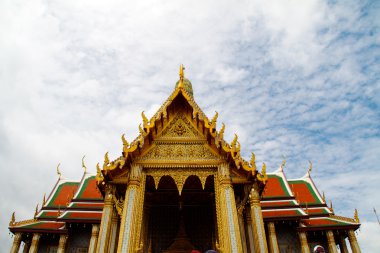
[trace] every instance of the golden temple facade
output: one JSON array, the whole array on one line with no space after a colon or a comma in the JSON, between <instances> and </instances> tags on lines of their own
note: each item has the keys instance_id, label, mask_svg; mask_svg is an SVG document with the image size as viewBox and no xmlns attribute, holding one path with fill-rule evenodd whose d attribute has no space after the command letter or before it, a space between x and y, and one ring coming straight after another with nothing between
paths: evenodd
<instances>
[{"instance_id":1,"label":"golden temple facade","mask_svg":"<svg viewBox=\"0 0 380 253\"><path fill-rule=\"evenodd\" d=\"M122 156L112 160L106 152L102 166L98 164L96 176L86 171L79 182L65 180L60 177L49 196L44 198L41 208L37 208L33 219L16 222L14 213L8 227L15 237L10 253L19 252L23 247L23 252L70 252L177 253L204 252L211 250L222 253L333 252L348 252L347 238L353 253L359 253L360 249L354 233L360 225L356 211L353 219L335 215L332 206L328 207L324 197L318 191L310 176L310 172L300 179L287 180L283 170L284 163L275 172L267 173L265 163L257 169L254 154L248 162L241 157L238 136L228 143L224 138L225 125L216 130L218 113L209 119L194 100L191 82L184 77L184 66L180 66L180 77L173 92L150 120L142 112L142 123L139 127L139 136L130 143L122 135Z\"/></svg>"}]
</instances>

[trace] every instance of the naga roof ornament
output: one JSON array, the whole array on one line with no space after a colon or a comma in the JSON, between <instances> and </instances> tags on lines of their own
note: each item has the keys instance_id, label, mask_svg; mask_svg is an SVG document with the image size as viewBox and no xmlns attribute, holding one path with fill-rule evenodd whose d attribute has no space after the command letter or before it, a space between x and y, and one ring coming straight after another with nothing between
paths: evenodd
<instances>
[{"instance_id":1,"label":"naga roof ornament","mask_svg":"<svg viewBox=\"0 0 380 253\"><path fill-rule=\"evenodd\" d=\"M15 212L13 212L11 218L10 223L9 221L9 226L13 226L15 223Z\"/></svg>"},{"instance_id":2,"label":"naga roof ornament","mask_svg":"<svg viewBox=\"0 0 380 253\"><path fill-rule=\"evenodd\" d=\"M354 214L354 218L357 223L360 223L360 220L358 215L358 211L359 210L355 209Z\"/></svg>"},{"instance_id":3,"label":"naga roof ornament","mask_svg":"<svg viewBox=\"0 0 380 253\"><path fill-rule=\"evenodd\" d=\"M308 163L309 161L309 166L307 174L310 178L310 175L312 171L312 163L309 159Z\"/></svg>"},{"instance_id":4,"label":"naga roof ornament","mask_svg":"<svg viewBox=\"0 0 380 253\"><path fill-rule=\"evenodd\" d=\"M59 168L60 166L60 162L57 166L56 171L59 178L60 180L62 175Z\"/></svg>"},{"instance_id":5,"label":"naga roof ornament","mask_svg":"<svg viewBox=\"0 0 380 253\"><path fill-rule=\"evenodd\" d=\"M37 203L35 210L34 218L36 218L38 214L38 210L39 206Z\"/></svg>"},{"instance_id":6,"label":"naga roof ornament","mask_svg":"<svg viewBox=\"0 0 380 253\"><path fill-rule=\"evenodd\" d=\"M100 184L104 179L102 172L100 168L99 164L98 162L96 167L97 169L97 173L95 179L96 177L97 184Z\"/></svg>"},{"instance_id":7,"label":"naga roof ornament","mask_svg":"<svg viewBox=\"0 0 380 253\"><path fill-rule=\"evenodd\" d=\"M84 162L85 154L82 158L82 168L84 169L84 173L88 172L87 171L87 168Z\"/></svg>"}]
</instances>

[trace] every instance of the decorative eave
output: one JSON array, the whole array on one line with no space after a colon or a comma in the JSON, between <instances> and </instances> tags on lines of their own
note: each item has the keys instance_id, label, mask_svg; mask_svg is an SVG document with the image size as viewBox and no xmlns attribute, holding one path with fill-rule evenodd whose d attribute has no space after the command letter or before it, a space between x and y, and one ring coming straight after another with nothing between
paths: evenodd
<instances>
[{"instance_id":1,"label":"decorative eave","mask_svg":"<svg viewBox=\"0 0 380 253\"><path fill-rule=\"evenodd\" d=\"M34 219L32 220L27 220L19 222L18 222L14 225L9 227L9 230L13 233L19 232L28 233L48 233L63 234L67 234L67 230L65 227L65 223L63 222L49 221L42 221Z\"/></svg>"},{"instance_id":2,"label":"decorative eave","mask_svg":"<svg viewBox=\"0 0 380 253\"><path fill-rule=\"evenodd\" d=\"M97 177L98 185L102 185L102 183L110 173L112 176L114 170L119 169L128 168L133 159L144 146L150 136L158 121L168 118L168 108L178 96L182 95L188 103L192 109L192 118L200 121L211 137L212 141L219 150L225 154L229 161L230 161L235 165L238 170L242 168L248 175L250 177L258 180L263 188L267 180L266 170L266 166L264 163L261 173L257 171L255 161L255 156L253 152L250 162L243 159L240 152L240 144L238 141L238 137L236 134L233 140L230 144L224 140L224 135L225 125L223 124L219 132L216 130L216 126L218 115L217 111L211 120L207 117L197 104L192 96L181 83L179 84L168 98L150 120L145 116L144 112L142 112L142 124L139 125L139 130L140 134L129 144L124 135L121 136L123 147L122 156L112 161L108 158L108 151L105 155L102 171L98 165L97 168ZM182 68L182 77L180 69L180 78L183 78L183 66Z\"/></svg>"},{"instance_id":3,"label":"decorative eave","mask_svg":"<svg viewBox=\"0 0 380 253\"><path fill-rule=\"evenodd\" d=\"M359 228L360 227L360 223L359 223L354 219L339 216L331 215L327 216L329 217L312 217L308 219L302 220L300 222L300 226L296 229L299 231L306 231L327 230L332 230L330 229L339 230L344 230L351 229L355 230Z\"/></svg>"}]
</instances>

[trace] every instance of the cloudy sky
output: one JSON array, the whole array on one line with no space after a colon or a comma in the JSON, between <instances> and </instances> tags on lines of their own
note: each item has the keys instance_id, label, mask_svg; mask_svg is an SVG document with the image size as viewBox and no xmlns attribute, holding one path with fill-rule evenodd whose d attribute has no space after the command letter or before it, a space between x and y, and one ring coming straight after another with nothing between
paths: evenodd
<instances>
[{"instance_id":1,"label":"cloudy sky","mask_svg":"<svg viewBox=\"0 0 380 253\"><path fill-rule=\"evenodd\" d=\"M81 159L85 154L87 167L94 172L96 163L102 162L104 153L110 150L110 157L115 158L120 155L122 145L120 137L124 132L130 141L137 136L141 110L151 117L172 91L178 78L178 67L182 62L186 68L186 76L192 81L196 101L209 117L219 112L219 127L223 121L226 125L226 139L231 140L234 133L238 133L244 157L248 158L251 151L256 152L258 164L265 160L269 171L277 170L283 155L287 158L286 173L289 179L304 176L310 159L313 163L312 176L317 186L333 203L336 214L353 217L354 209L358 208L362 225L358 236L363 252L377 252L380 247L380 228L373 210L374 206L380 212L380 62L380 1L269 0L231 1L138 1L134 3L118 0L64 0L0 0L0 173L1 196L0 244L7 249L12 240L7 228L11 214L15 209L17 220L32 218L36 204L41 203L44 192L49 193L57 179L56 166L60 161L62 174L67 178L79 180L82 174Z\"/></svg>"}]
</instances>

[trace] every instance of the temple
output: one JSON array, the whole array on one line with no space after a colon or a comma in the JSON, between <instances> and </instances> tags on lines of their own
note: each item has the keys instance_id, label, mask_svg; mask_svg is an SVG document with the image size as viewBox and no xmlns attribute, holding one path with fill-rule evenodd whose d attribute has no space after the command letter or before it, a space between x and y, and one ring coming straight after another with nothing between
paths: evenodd
<instances>
[{"instance_id":1,"label":"temple","mask_svg":"<svg viewBox=\"0 0 380 253\"><path fill-rule=\"evenodd\" d=\"M241 157L241 147L236 134L231 143L224 139L225 124L220 130L216 130L218 113L211 118L207 117L194 100L192 84L184 75L184 69L181 64L179 79L172 93L152 118L148 119L143 112L138 137L129 143L125 137L121 136L121 156L111 160L106 152L102 165L97 164L97 174L88 173L83 161L84 174L80 180L74 181L63 178L57 167L59 177L50 194L44 198L41 207L37 206L33 219L18 222L13 212L8 228L14 235L11 252L73 252L178 253L189 253L193 250L205 251L212 250L223 253L314 252L348 253L348 246L355 253L361 252L354 232L361 226L356 209L352 219L335 215L332 205L328 206L324 196L320 194L311 177L312 164L305 176L297 179L287 179L284 171L285 161L271 173L267 173L265 163L257 169L254 153L248 162Z\"/></svg>"}]
</instances>

